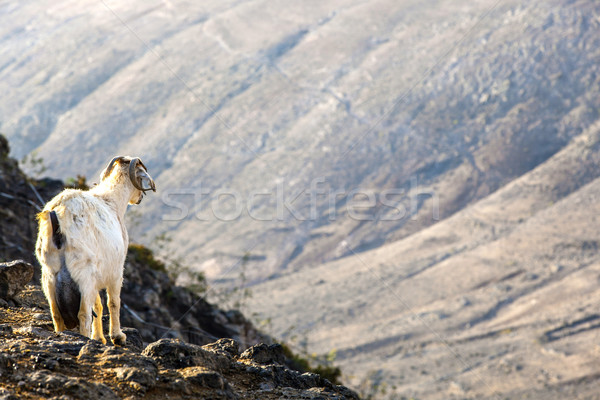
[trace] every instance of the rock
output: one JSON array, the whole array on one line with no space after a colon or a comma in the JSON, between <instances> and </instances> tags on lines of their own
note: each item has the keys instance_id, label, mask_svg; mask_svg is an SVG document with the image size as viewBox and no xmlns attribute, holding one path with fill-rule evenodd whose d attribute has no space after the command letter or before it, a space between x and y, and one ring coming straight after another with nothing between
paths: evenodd
<instances>
[{"instance_id":1,"label":"rock","mask_svg":"<svg viewBox=\"0 0 600 400\"><path fill-rule=\"evenodd\" d=\"M125 348L120 347L104 346L105 350L101 355L97 356L98 362L103 368L118 368L122 367L131 368L138 368L143 370L154 371L158 369L157 363L151 358L143 355L137 354L130 350Z\"/></svg>"},{"instance_id":2,"label":"rock","mask_svg":"<svg viewBox=\"0 0 600 400\"><path fill-rule=\"evenodd\" d=\"M359 400L359 397L355 393L351 391L346 388L343 388L347 391L334 391L324 388L311 388L303 392L303 394L307 400L337 400L352 399Z\"/></svg>"},{"instance_id":3,"label":"rock","mask_svg":"<svg viewBox=\"0 0 600 400\"><path fill-rule=\"evenodd\" d=\"M4 136L0 135L0 159L4 159L9 156L8 155L10 151L10 147L8 141Z\"/></svg>"},{"instance_id":4,"label":"rock","mask_svg":"<svg viewBox=\"0 0 600 400\"><path fill-rule=\"evenodd\" d=\"M222 371L229 368L229 360L225 356L206 350L199 346L188 344L176 339L162 339L158 341L150 344L142 352L143 355L153 358L162 368L173 368L178 369L195 366L201 366L213 370Z\"/></svg>"},{"instance_id":5,"label":"rock","mask_svg":"<svg viewBox=\"0 0 600 400\"><path fill-rule=\"evenodd\" d=\"M267 344L259 344L249 348L241 354L240 358L252 361L263 365L274 364L278 364L283 365L285 362L285 357L282 346L279 344L265 345Z\"/></svg>"},{"instance_id":6,"label":"rock","mask_svg":"<svg viewBox=\"0 0 600 400\"><path fill-rule=\"evenodd\" d=\"M183 377L178 371L164 371L160 371L158 379L160 385L167 385L171 391L179 393L190 395L192 392L192 387Z\"/></svg>"},{"instance_id":7,"label":"rock","mask_svg":"<svg viewBox=\"0 0 600 400\"><path fill-rule=\"evenodd\" d=\"M132 382L137 384L145 390L152 388L156 384L156 380L158 373L158 368L153 365L147 364L145 368L127 367L121 367L115 369L116 375L117 380L121 382Z\"/></svg>"},{"instance_id":8,"label":"rock","mask_svg":"<svg viewBox=\"0 0 600 400\"><path fill-rule=\"evenodd\" d=\"M346 387L341 385L336 385L335 388L336 392L340 394L342 397L340 398L352 399L359 400L359 396L353 391Z\"/></svg>"},{"instance_id":9,"label":"rock","mask_svg":"<svg viewBox=\"0 0 600 400\"><path fill-rule=\"evenodd\" d=\"M25 326L27 327L22 327L16 330L17 333L24 335L36 336L38 337L47 338L52 337L53 333L47 330L34 326Z\"/></svg>"},{"instance_id":10,"label":"rock","mask_svg":"<svg viewBox=\"0 0 600 400\"><path fill-rule=\"evenodd\" d=\"M181 370L182 375L191 388L202 388L209 389L212 397L226 399L238 399L239 397L234 391L224 376L216 371L212 371L202 367L191 367Z\"/></svg>"},{"instance_id":11,"label":"rock","mask_svg":"<svg viewBox=\"0 0 600 400\"><path fill-rule=\"evenodd\" d=\"M189 383L210 388L219 389L225 389L228 385L226 380L222 375L215 371L208 370L202 367L190 367L183 370L182 374L186 379Z\"/></svg>"},{"instance_id":12,"label":"rock","mask_svg":"<svg viewBox=\"0 0 600 400\"><path fill-rule=\"evenodd\" d=\"M21 260L16 260L8 263L0 263L0 298L7 300L13 299L24 287L33 278L34 270L33 266L28 262Z\"/></svg>"},{"instance_id":13,"label":"rock","mask_svg":"<svg viewBox=\"0 0 600 400\"><path fill-rule=\"evenodd\" d=\"M80 351L78 355L78 361L90 361L97 356L101 355L104 351L105 347L101 342L97 341L90 341L82 347L81 347Z\"/></svg>"},{"instance_id":14,"label":"rock","mask_svg":"<svg viewBox=\"0 0 600 400\"><path fill-rule=\"evenodd\" d=\"M331 383L327 380L322 378L320 375L313 373L308 373L308 372L301 375L300 374L299 380L301 381L309 387L313 388L314 387L331 387Z\"/></svg>"},{"instance_id":15,"label":"rock","mask_svg":"<svg viewBox=\"0 0 600 400\"><path fill-rule=\"evenodd\" d=\"M3 376L9 375L13 372L14 362L12 358L8 355L4 354L0 354L0 377Z\"/></svg>"},{"instance_id":16,"label":"rock","mask_svg":"<svg viewBox=\"0 0 600 400\"><path fill-rule=\"evenodd\" d=\"M0 324L0 334L5 335L11 335L13 332L13 327L7 324Z\"/></svg>"},{"instance_id":17,"label":"rock","mask_svg":"<svg viewBox=\"0 0 600 400\"><path fill-rule=\"evenodd\" d=\"M232 339L219 339L218 341L207 345L202 346L204 349L224 355L230 357L235 357L239 356L239 343Z\"/></svg>"},{"instance_id":18,"label":"rock","mask_svg":"<svg viewBox=\"0 0 600 400\"><path fill-rule=\"evenodd\" d=\"M41 396L46 396L54 394L60 391L71 398L78 399L90 399L94 398L113 399L118 399L114 392L104 384L91 382L80 378L71 378L59 373L52 373L45 370L41 370L28 375L25 382L25 386L29 386L36 388L36 392Z\"/></svg>"},{"instance_id":19,"label":"rock","mask_svg":"<svg viewBox=\"0 0 600 400\"><path fill-rule=\"evenodd\" d=\"M133 328L123 328L122 330L125 334L127 338L126 339L125 347L128 348L137 353L141 353L144 349L144 345L143 340L138 330Z\"/></svg>"},{"instance_id":20,"label":"rock","mask_svg":"<svg viewBox=\"0 0 600 400\"><path fill-rule=\"evenodd\" d=\"M4 389L0 389L0 400L19 400L19 398L12 392L8 390Z\"/></svg>"},{"instance_id":21,"label":"rock","mask_svg":"<svg viewBox=\"0 0 600 400\"><path fill-rule=\"evenodd\" d=\"M50 317L45 313L37 313L33 315L33 316L35 320L40 321L48 322L52 323L51 318L47 318Z\"/></svg>"},{"instance_id":22,"label":"rock","mask_svg":"<svg viewBox=\"0 0 600 400\"><path fill-rule=\"evenodd\" d=\"M42 343L52 348L54 351L65 354L68 354L75 357L79 355L82 347L92 340L73 332L65 331L54 335L46 340L42 341ZM57 337L58 340L52 340L53 337Z\"/></svg>"},{"instance_id":23,"label":"rock","mask_svg":"<svg viewBox=\"0 0 600 400\"><path fill-rule=\"evenodd\" d=\"M276 387L287 387L299 389L307 389L313 387L322 387L331 388L334 386L328 381L315 374L303 374L297 371L291 370L281 365L270 365L261 368L259 375L265 379L272 381Z\"/></svg>"}]
</instances>

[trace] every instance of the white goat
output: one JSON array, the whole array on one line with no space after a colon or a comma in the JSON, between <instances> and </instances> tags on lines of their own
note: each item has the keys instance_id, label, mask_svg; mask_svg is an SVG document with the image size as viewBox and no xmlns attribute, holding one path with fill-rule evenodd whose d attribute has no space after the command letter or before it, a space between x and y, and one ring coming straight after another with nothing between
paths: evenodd
<instances>
[{"instance_id":1,"label":"white goat","mask_svg":"<svg viewBox=\"0 0 600 400\"><path fill-rule=\"evenodd\" d=\"M78 326L81 334L106 343L102 328L102 305L99 292L102 288L107 290L110 319L110 335L114 344L124 345L126 337L120 326L120 295L123 278L123 268L128 245L128 235L124 221L127 204L140 204L146 190L155 190L154 182L140 158L122 157L113 158L102 173L100 183L88 191L66 189L50 201L38 215L39 229L36 247L36 255L42 267L42 287L50 305L55 330L58 332Z\"/></svg>"}]
</instances>

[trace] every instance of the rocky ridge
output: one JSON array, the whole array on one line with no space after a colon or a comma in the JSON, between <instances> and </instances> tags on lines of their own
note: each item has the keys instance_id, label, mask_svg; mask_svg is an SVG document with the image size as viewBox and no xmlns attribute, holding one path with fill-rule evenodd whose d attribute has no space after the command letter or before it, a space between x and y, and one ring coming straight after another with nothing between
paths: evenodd
<instances>
[{"instance_id":1,"label":"rocky ridge","mask_svg":"<svg viewBox=\"0 0 600 400\"><path fill-rule=\"evenodd\" d=\"M9 157L10 149L8 142L4 136L0 135L0 222L0 261L21 258L31 263L35 263L35 257L33 252L37 227L35 220L35 215L44 199L50 199L64 187L61 181L49 179L35 180L29 179L20 169L17 161ZM37 279L39 280L39 271L34 271Z\"/></svg>"},{"instance_id":2,"label":"rocky ridge","mask_svg":"<svg viewBox=\"0 0 600 400\"><path fill-rule=\"evenodd\" d=\"M239 343L232 339L221 339L203 346L186 343L178 339L161 339L144 347L142 338L136 329L125 328L128 339L124 347L107 346L70 331L53 333L50 314L44 304L44 298L38 286L28 285L17 295L0 300L0 397L4 400L50 398L89 399L100 398L111 399L144 397L148 399L181 398L244 399L358 399L356 395L347 388L335 385L313 373L302 373L285 367L285 357L281 345L255 345L241 353ZM0 265L0 273L9 268L19 267L17 271L27 274L34 268L24 261L11 265ZM19 305L8 307L8 302Z\"/></svg>"}]
</instances>

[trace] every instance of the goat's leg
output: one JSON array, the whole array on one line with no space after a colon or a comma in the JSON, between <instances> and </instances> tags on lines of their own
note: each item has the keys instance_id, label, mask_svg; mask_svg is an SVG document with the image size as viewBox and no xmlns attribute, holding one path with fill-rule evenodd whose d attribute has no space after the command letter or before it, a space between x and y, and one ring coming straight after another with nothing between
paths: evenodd
<instances>
[{"instance_id":1,"label":"goat's leg","mask_svg":"<svg viewBox=\"0 0 600 400\"><path fill-rule=\"evenodd\" d=\"M120 325L120 295L122 283L122 279L117 282L115 282L107 288L108 304L110 315L110 334L113 344L118 345L124 345L126 341L126 335L122 331Z\"/></svg>"},{"instance_id":2,"label":"goat's leg","mask_svg":"<svg viewBox=\"0 0 600 400\"><path fill-rule=\"evenodd\" d=\"M55 331L60 332L64 331L66 328L64 321L60 313L56 299L56 288L54 278L43 272L42 275L42 285L43 291L49 303L52 318Z\"/></svg>"},{"instance_id":3,"label":"goat's leg","mask_svg":"<svg viewBox=\"0 0 600 400\"><path fill-rule=\"evenodd\" d=\"M106 340L103 333L102 318L103 308L101 299L99 294L98 294L95 301L94 310L96 316L93 322L92 327L92 339L101 341L104 344L106 344Z\"/></svg>"},{"instance_id":4,"label":"goat's leg","mask_svg":"<svg viewBox=\"0 0 600 400\"><path fill-rule=\"evenodd\" d=\"M79 332L84 336L91 338L92 322L92 310L94 306L95 300L97 293L86 291L81 293L81 299L79 311L78 315L79 323Z\"/></svg>"},{"instance_id":5,"label":"goat's leg","mask_svg":"<svg viewBox=\"0 0 600 400\"><path fill-rule=\"evenodd\" d=\"M54 296L48 298L50 305L51 314L55 331L56 332L61 332L67 329L66 328L66 327L63 319L58 308L58 306Z\"/></svg>"}]
</instances>

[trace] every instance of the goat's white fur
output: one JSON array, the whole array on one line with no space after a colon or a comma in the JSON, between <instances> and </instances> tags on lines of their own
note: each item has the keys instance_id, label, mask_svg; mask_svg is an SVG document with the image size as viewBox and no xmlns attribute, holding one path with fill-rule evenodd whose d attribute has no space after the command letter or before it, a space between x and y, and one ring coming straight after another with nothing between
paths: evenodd
<instances>
[{"instance_id":1,"label":"goat's white fur","mask_svg":"<svg viewBox=\"0 0 600 400\"><path fill-rule=\"evenodd\" d=\"M124 220L127 205L139 203L143 195L142 191L136 189L129 178L127 166L117 161L110 172L104 171L100 183L88 191L73 189L66 189L46 204L39 216L39 231L36 246L36 254L42 267L42 285L45 295L49 302L55 330L59 332L65 329L64 322L58 308L56 298L56 277L61 267L60 252L64 251L66 265L74 281L79 287L81 298L78 316L80 334L106 343L102 328L102 305L99 294L100 289L107 289L110 318L110 335L113 343L124 344L126 337L120 326L120 295L123 279L123 268L129 240ZM52 237L52 227L49 214L52 209L56 213L62 233L66 239L65 246L60 250L54 245ZM92 308L97 316L92 325Z\"/></svg>"}]
</instances>

